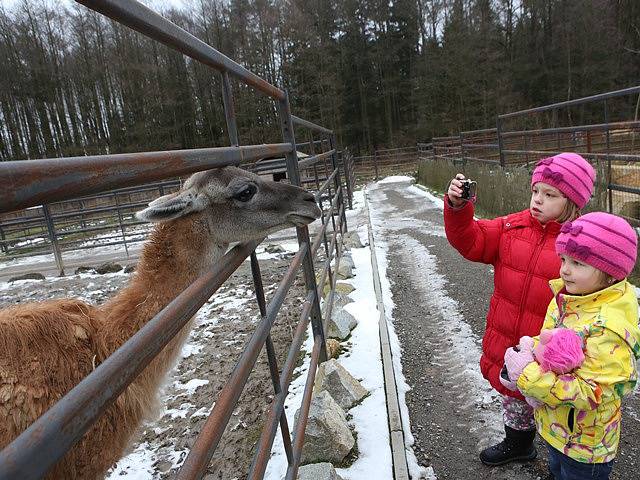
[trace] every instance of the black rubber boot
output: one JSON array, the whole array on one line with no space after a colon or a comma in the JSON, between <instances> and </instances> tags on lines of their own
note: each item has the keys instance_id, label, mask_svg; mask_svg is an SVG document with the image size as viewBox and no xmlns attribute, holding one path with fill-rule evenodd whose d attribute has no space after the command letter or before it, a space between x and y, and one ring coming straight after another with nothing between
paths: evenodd
<instances>
[{"instance_id":1,"label":"black rubber boot","mask_svg":"<svg viewBox=\"0 0 640 480\"><path fill-rule=\"evenodd\" d=\"M487 448L480 453L480 459L483 464L491 466L499 466L514 461L529 461L537 458L537 451L533 444L536 434L536 430L526 431L521 431L505 426L505 431L506 435L505 439L496 445Z\"/></svg>"}]
</instances>

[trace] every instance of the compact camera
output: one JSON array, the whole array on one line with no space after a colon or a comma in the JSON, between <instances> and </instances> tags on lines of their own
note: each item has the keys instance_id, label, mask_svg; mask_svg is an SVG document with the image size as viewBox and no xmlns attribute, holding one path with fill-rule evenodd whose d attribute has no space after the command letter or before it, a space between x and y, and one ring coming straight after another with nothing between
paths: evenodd
<instances>
[{"instance_id":1,"label":"compact camera","mask_svg":"<svg viewBox=\"0 0 640 480\"><path fill-rule=\"evenodd\" d=\"M476 196L477 182L467 179L461 181L462 185L462 191L461 198L468 200L472 199Z\"/></svg>"}]
</instances>

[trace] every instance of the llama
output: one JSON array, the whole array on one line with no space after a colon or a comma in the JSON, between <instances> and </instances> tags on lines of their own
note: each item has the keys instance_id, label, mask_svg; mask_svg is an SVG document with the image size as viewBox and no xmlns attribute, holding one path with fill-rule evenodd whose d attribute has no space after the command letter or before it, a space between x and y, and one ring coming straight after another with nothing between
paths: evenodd
<instances>
[{"instance_id":1,"label":"llama","mask_svg":"<svg viewBox=\"0 0 640 480\"><path fill-rule=\"evenodd\" d=\"M193 174L180 191L156 199L137 215L139 219L157 223L144 247L133 277L126 286L102 306L92 306L78 299L63 299L14 306L0 311L0 451L135 333L225 253L230 243L258 239L283 228L306 225L321 215L313 195L298 187L266 180L254 174L235 167L226 167ZM120 458L140 423L155 414L157 393L168 371L174 363L190 330L191 320L125 390L83 437L49 472L46 477L65 480L101 478L112 464Z\"/></svg>"}]
</instances>

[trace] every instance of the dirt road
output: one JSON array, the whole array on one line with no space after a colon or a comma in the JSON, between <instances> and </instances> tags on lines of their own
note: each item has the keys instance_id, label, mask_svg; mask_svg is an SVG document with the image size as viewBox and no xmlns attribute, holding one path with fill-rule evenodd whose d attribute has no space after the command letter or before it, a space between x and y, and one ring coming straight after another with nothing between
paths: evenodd
<instances>
[{"instance_id":1,"label":"dirt road","mask_svg":"<svg viewBox=\"0 0 640 480\"><path fill-rule=\"evenodd\" d=\"M493 468L483 466L478 459L479 451L502 438L500 397L479 374L480 341L483 334L488 303L492 288L492 267L468 262L449 246L444 233L441 204L407 181L379 184L370 188L368 198L377 243L387 243L387 274L391 284L394 325L401 344L403 372L411 389L406 396L418 460L423 465L432 466L439 480L491 479L505 480L510 479L533 480L546 477L546 451L538 440L539 459L532 463ZM611 480L637 478L640 456L635 446L640 435L640 395L636 392L625 404L621 449Z\"/></svg>"}]
</instances>

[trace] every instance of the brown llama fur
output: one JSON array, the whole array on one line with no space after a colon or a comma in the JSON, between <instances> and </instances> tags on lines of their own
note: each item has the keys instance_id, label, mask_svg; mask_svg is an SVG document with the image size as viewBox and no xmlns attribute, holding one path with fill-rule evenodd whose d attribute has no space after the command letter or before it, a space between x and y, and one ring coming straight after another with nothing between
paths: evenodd
<instances>
[{"instance_id":1,"label":"brown llama fur","mask_svg":"<svg viewBox=\"0 0 640 480\"><path fill-rule=\"evenodd\" d=\"M9 443L125 342L218 259L224 254L229 242L258 238L270 232L290 226L301 226L318 217L320 212L308 193L297 187L265 181L254 175L232 167L193 175L180 193L166 196L151 203L147 219L159 222L146 243L131 282L103 306L93 306L77 299L65 299L18 305L0 311L0 450ZM121 457L141 422L155 414L157 391L174 362L190 330L190 322L179 333L125 390L83 437L48 473L46 479L99 479ZM257 186L258 191L249 202L229 198L247 182Z\"/></svg>"}]
</instances>

